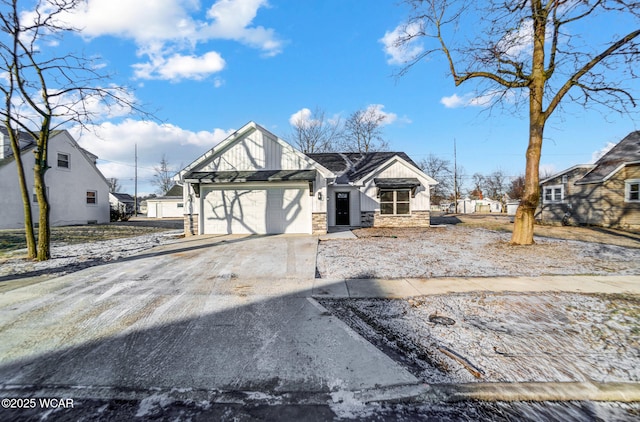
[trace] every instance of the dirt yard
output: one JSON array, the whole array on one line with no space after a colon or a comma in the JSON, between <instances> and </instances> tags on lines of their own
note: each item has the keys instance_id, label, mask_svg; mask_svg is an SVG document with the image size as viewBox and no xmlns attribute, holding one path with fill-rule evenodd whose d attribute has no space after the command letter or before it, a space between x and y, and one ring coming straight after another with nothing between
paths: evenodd
<instances>
[{"instance_id":1,"label":"dirt yard","mask_svg":"<svg viewBox=\"0 0 640 422\"><path fill-rule=\"evenodd\" d=\"M378 228L353 230L358 239L340 239L321 241L318 250L317 267L320 277L336 279L389 278L420 278L443 277L571 275L631 275L640 274L640 241L632 234L573 227L537 227L536 244L531 246L510 246L509 221L472 220L423 229L390 229Z\"/></svg>"}]
</instances>

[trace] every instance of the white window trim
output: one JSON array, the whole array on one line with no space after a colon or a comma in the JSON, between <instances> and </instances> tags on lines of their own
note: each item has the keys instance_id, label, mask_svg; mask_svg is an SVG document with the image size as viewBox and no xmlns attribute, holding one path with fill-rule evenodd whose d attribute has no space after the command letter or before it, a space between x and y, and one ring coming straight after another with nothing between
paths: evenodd
<instances>
[{"instance_id":1,"label":"white window trim","mask_svg":"<svg viewBox=\"0 0 640 422\"><path fill-rule=\"evenodd\" d=\"M630 191L631 185L637 184L640 185L640 179L629 179L625 180L625 192L624 201L628 203L636 203L640 202L640 196L639 194L639 199L630 199Z\"/></svg>"},{"instance_id":2,"label":"white window trim","mask_svg":"<svg viewBox=\"0 0 640 422\"><path fill-rule=\"evenodd\" d=\"M550 185L548 186L544 186L543 189L542 196L543 200L543 204L561 203L563 202L565 197L564 192L564 185ZM559 195L561 196L560 200L553 199L553 194L556 189L560 189L561 194ZM552 194L552 198L551 200L547 200L546 198L546 194L548 190L551 190Z\"/></svg>"},{"instance_id":3,"label":"white window trim","mask_svg":"<svg viewBox=\"0 0 640 422\"><path fill-rule=\"evenodd\" d=\"M57 152L56 157L56 167L61 170L70 171L71 161L71 154L64 152ZM60 166L59 163L59 159L58 155L65 155L67 158L67 167Z\"/></svg>"},{"instance_id":4,"label":"white window trim","mask_svg":"<svg viewBox=\"0 0 640 422\"><path fill-rule=\"evenodd\" d=\"M95 190L87 190L85 196L85 202L87 206L97 206L98 204L98 192ZM93 192L95 194L94 197L95 201L94 203L90 203L88 202L89 196L88 197L89 192Z\"/></svg>"},{"instance_id":5,"label":"white window trim","mask_svg":"<svg viewBox=\"0 0 640 422\"><path fill-rule=\"evenodd\" d=\"M379 201L380 207L380 214L386 216L406 216L411 215L412 211L411 197L411 193L409 189L386 189L383 191L393 192L393 201ZM397 207L398 203L408 203L409 207L409 213L397 214ZM393 214L382 214L382 203L393 203ZM409 201L398 201L397 196L398 191L409 191Z\"/></svg>"}]
</instances>

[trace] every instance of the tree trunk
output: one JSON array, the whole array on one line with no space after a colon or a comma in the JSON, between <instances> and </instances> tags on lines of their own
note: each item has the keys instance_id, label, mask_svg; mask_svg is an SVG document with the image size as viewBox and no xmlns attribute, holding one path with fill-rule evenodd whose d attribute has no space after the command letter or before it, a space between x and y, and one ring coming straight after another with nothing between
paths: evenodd
<instances>
[{"instance_id":1,"label":"tree trunk","mask_svg":"<svg viewBox=\"0 0 640 422\"><path fill-rule=\"evenodd\" d=\"M50 259L50 223L49 219L50 213L50 208L47 196L45 180L45 174L48 168L46 153L46 143L44 146L42 139L38 143L38 148L35 154L36 158L34 168L34 186L39 208L39 224L38 231L37 260L42 261ZM41 134L40 136L49 136Z\"/></svg>"},{"instance_id":2,"label":"tree trunk","mask_svg":"<svg viewBox=\"0 0 640 422\"><path fill-rule=\"evenodd\" d=\"M18 139L15 133L11 127L7 125L7 129L9 133L10 142L15 161L18 174L18 180L20 188L23 205L24 215L25 239L27 248L27 255L29 259L33 259L37 256L35 236L34 233L32 215L31 200L28 189Z\"/></svg>"},{"instance_id":3,"label":"tree trunk","mask_svg":"<svg viewBox=\"0 0 640 422\"><path fill-rule=\"evenodd\" d=\"M532 70L529 88L529 141L526 156L525 185L523 197L516 213L511 241L512 245L530 245L534 243L533 237L534 233L535 211L539 203L540 196L539 177L539 168L545 123L547 117L543 110L543 101L547 76L545 72L545 54L544 47L547 16L540 1L531 1L534 30L534 38L532 60Z\"/></svg>"}]
</instances>

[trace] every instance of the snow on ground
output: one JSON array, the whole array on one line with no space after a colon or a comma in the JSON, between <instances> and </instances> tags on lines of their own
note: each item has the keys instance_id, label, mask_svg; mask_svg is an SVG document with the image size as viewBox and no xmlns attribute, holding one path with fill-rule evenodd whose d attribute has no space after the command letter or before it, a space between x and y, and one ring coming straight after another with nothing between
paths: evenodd
<instances>
[{"instance_id":1,"label":"snow on ground","mask_svg":"<svg viewBox=\"0 0 640 422\"><path fill-rule=\"evenodd\" d=\"M46 261L38 262L17 257L9 257L0 261L0 277L15 275L33 276L42 275L58 276L96 265L127 257L159 245L170 243L182 234L181 230L168 231L152 233L135 237L123 238L87 243L66 245L53 243L51 249L51 259ZM15 252L17 256L24 255L25 250Z\"/></svg>"},{"instance_id":2,"label":"snow on ground","mask_svg":"<svg viewBox=\"0 0 640 422\"><path fill-rule=\"evenodd\" d=\"M640 382L640 297L628 295L595 295L552 293L523 294L478 292L472 293L425 296L406 300L370 299L328 299L319 301L364 336L410 369L416 376L429 383L508 382Z\"/></svg>"},{"instance_id":3,"label":"snow on ground","mask_svg":"<svg viewBox=\"0 0 640 422\"><path fill-rule=\"evenodd\" d=\"M438 228L387 231L369 230L363 232L365 236L355 239L339 239L320 241L316 266L321 277L333 279L463 277L476 276L527 276L576 274L607 275L623 275L640 274L640 249L571 240L536 238L535 246L509 246L510 234L486 229L447 225Z\"/></svg>"}]
</instances>

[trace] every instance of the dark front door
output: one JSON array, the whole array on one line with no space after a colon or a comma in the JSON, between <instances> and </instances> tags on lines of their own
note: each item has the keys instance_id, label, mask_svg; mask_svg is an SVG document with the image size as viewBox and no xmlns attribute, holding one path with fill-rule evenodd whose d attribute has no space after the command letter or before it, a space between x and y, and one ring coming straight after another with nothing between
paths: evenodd
<instances>
[{"instance_id":1,"label":"dark front door","mask_svg":"<svg viewBox=\"0 0 640 422\"><path fill-rule=\"evenodd\" d=\"M350 225L349 204L349 192L336 192L336 225Z\"/></svg>"}]
</instances>

